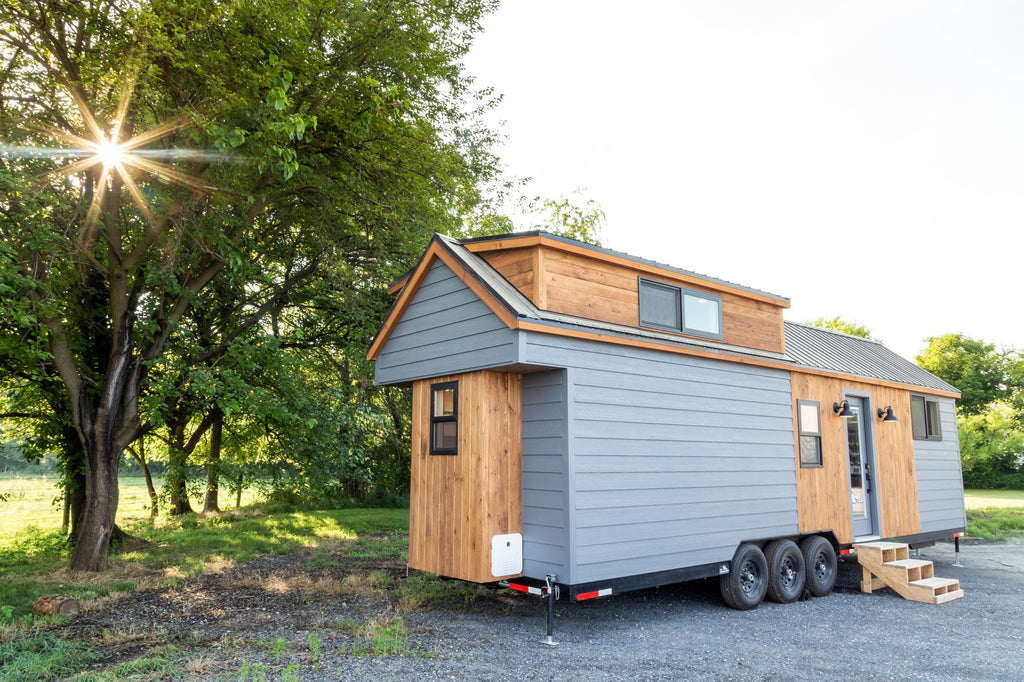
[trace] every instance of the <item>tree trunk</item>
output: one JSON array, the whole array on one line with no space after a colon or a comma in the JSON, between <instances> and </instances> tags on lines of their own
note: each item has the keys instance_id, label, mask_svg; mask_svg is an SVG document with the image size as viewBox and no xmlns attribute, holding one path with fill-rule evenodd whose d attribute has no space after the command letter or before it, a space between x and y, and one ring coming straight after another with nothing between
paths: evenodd
<instances>
[{"instance_id":1,"label":"tree trunk","mask_svg":"<svg viewBox=\"0 0 1024 682\"><path fill-rule=\"evenodd\" d=\"M115 516L119 499L117 474L121 452L113 453L110 448L97 448L93 453L86 452L86 470L85 501L80 522L74 526L75 542L69 566L72 570L97 572L107 569L109 550L115 527Z\"/></svg>"},{"instance_id":2,"label":"tree trunk","mask_svg":"<svg viewBox=\"0 0 1024 682\"><path fill-rule=\"evenodd\" d=\"M236 499L236 509L239 509L241 505L241 501L244 478L243 477L243 472L240 470L238 474L237 484Z\"/></svg>"},{"instance_id":3,"label":"tree trunk","mask_svg":"<svg viewBox=\"0 0 1024 682\"><path fill-rule=\"evenodd\" d=\"M204 507L205 513L220 512L218 499L219 489L218 481L219 477L221 448L223 424L223 414L218 408L214 408L214 418L211 426L209 452L207 463L207 483Z\"/></svg>"},{"instance_id":4,"label":"tree trunk","mask_svg":"<svg viewBox=\"0 0 1024 682\"><path fill-rule=\"evenodd\" d=\"M170 515L175 516L194 512L188 497L187 486L187 463L189 454L185 446L185 436L186 420L178 419L171 429L168 468L166 478L166 484L170 498Z\"/></svg>"},{"instance_id":5,"label":"tree trunk","mask_svg":"<svg viewBox=\"0 0 1024 682\"><path fill-rule=\"evenodd\" d=\"M145 444L144 436L140 436L137 440L138 444L138 449L129 446L128 451L137 462L143 473L151 506L150 515L152 519L158 517L158 503L157 494L148 465L145 449Z\"/></svg>"}]
</instances>

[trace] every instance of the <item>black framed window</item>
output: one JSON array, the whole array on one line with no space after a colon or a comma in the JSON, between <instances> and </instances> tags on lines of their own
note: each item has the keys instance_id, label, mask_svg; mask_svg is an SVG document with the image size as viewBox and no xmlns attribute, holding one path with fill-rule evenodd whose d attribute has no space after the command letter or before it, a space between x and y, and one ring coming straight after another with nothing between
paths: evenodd
<instances>
[{"instance_id":1,"label":"black framed window","mask_svg":"<svg viewBox=\"0 0 1024 682\"><path fill-rule=\"evenodd\" d=\"M432 455L457 455L458 433L458 381L431 384L430 397L430 451Z\"/></svg>"},{"instance_id":2,"label":"black framed window","mask_svg":"<svg viewBox=\"0 0 1024 682\"><path fill-rule=\"evenodd\" d=\"M797 400L798 433L799 437L800 467L823 467L820 416L820 403L816 401L804 400Z\"/></svg>"},{"instance_id":3,"label":"black framed window","mask_svg":"<svg viewBox=\"0 0 1024 682\"><path fill-rule=\"evenodd\" d=\"M920 395L911 395L911 411L913 438L919 440L942 440L940 403L936 400L932 400Z\"/></svg>"},{"instance_id":4,"label":"black framed window","mask_svg":"<svg viewBox=\"0 0 1024 682\"><path fill-rule=\"evenodd\" d=\"M687 289L665 283L639 278L639 318L641 326L651 327L676 331L691 335L722 339L722 299L718 295Z\"/></svg>"}]
</instances>

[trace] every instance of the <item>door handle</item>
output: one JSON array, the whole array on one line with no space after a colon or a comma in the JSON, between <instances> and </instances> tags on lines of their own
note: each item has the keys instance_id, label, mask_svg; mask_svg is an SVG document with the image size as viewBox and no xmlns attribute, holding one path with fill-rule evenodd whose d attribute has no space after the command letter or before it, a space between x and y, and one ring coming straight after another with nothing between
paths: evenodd
<instances>
[{"instance_id":1,"label":"door handle","mask_svg":"<svg viewBox=\"0 0 1024 682\"><path fill-rule=\"evenodd\" d=\"M865 465L865 476L866 494L870 494L872 492L871 487L871 468L869 465Z\"/></svg>"}]
</instances>

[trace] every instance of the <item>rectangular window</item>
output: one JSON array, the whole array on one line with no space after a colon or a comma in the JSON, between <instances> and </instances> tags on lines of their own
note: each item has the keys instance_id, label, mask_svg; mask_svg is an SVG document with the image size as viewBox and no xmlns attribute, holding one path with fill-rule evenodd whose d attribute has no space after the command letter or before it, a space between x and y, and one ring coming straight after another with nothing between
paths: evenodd
<instances>
[{"instance_id":1,"label":"rectangular window","mask_svg":"<svg viewBox=\"0 0 1024 682\"><path fill-rule=\"evenodd\" d=\"M681 292L679 288L643 280L640 280L640 295L639 300L641 325L678 330L682 329L682 321L680 301Z\"/></svg>"},{"instance_id":2,"label":"rectangular window","mask_svg":"<svg viewBox=\"0 0 1024 682\"><path fill-rule=\"evenodd\" d=\"M431 435L430 450L432 455L452 455L457 454L458 433L458 382L446 382L431 385Z\"/></svg>"},{"instance_id":3,"label":"rectangular window","mask_svg":"<svg viewBox=\"0 0 1024 682\"><path fill-rule=\"evenodd\" d=\"M821 430L820 423L820 405L818 401L797 400L800 463L801 467L823 467L822 458Z\"/></svg>"},{"instance_id":4,"label":"rectangular window","mask_svg":"<svg viewBox=\"0 0 1024 682\"><path fill-rule=\"evenodd\" d=\"M722 318L721 297L714 294L686 289L676 286L640 278L639 283L639 318L641 326L672 330L691 335L722 339Z\"/></svg>"},{"instance_id":5,"label":"rectangular window","mask_svg":"<svg viewBox=\"0 0 1024 682\"><path fill-rule=\"evenodd\" d=\"M940 403L935 400L931 400L919 395L911 395L911 413L913 437L918 440L942 440Z\"/></svg>"}]
</instances>

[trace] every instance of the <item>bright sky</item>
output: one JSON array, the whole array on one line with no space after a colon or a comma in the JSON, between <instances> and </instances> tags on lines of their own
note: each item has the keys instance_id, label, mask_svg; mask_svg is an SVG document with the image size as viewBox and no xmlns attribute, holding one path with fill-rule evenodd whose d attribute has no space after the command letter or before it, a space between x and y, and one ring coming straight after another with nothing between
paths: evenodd
<instances>
[{"instance_id":1,"label":"bright sky","mask_svg":"<svg viewBox=\"0 0 1024 682\"><path fill-rule=\"evenodd\" d=\"M467 62L470 73L505 96L497 115L509 140L501 153L511 175L532 178L527 193L556 199L583 188L576 201L596 200L608 214L604 246L791 298L787 319L799 322L837 315L866 325L893 350L911 359L924 347L923 338L956 331L1000 345L1024 348L1024 230L1024 3L1013 1L824 2L705 1L509 0L488 21Z\"/></svg>"}]
</instances>

